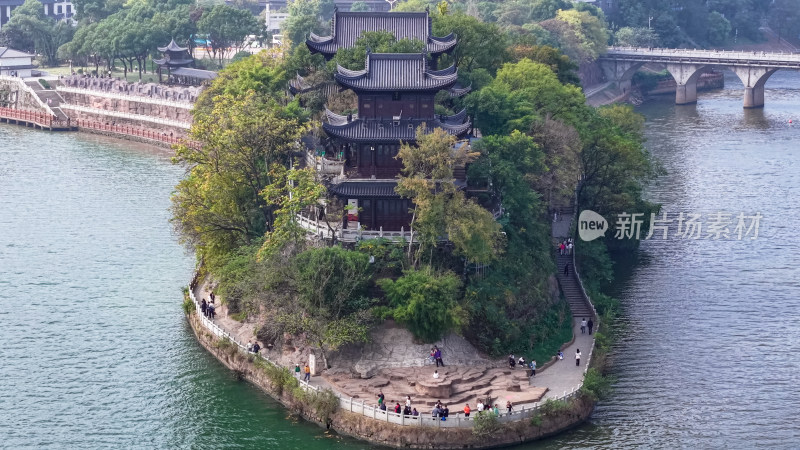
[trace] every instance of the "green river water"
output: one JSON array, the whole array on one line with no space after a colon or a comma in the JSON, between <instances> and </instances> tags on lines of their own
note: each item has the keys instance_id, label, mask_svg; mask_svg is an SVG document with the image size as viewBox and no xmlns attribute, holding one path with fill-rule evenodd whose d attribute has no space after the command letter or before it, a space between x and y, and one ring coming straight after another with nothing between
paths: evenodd
<instances>
[{"instance_id":1,"label":"green river water","mask_svg":"<svg viewBox=\"0 0 800 450\"><path fill-rule=\"evenodd\" d=\"M196 343L181 312L181 288L190 278L194 261L178 243L169 223L169 195L184 170L171 164L166 150L80 134L55 134L2 125L0 129L0 373L4 388L0 389L0 448L216 448L335 449L369 448L367 444L329 434L313 425L291 418L285 409L250 384L239 382ZM671 212L730 210L764 214L758 241L647 241L635 261L620 265L617 292L625 304L623 337L616 349L610 369L618 379L613 397L601 402L589 422L558 437L519 448L668 447L795 447L800 441L800 427L796 422L798 366L795 355L800 341L798 305L798 236L792 224L800 214L800 130L787 122L800 120L800 74L778 72L767 85L766 109L743 112L739 82L728 76L726 89L701 94L698 106L676 107L668 97L638 108L647 118L648 147L669 171L647 193Z\"/></svg>"}]
</instances>

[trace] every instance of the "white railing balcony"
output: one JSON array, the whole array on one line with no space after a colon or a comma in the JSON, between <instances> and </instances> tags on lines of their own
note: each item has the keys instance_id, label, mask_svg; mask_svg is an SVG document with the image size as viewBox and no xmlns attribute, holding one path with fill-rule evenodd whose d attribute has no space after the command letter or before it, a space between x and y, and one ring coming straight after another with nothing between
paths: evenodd
<instances>
[{"instance_id":1,"label":"white railing balcony","mask_svg":"<svg viewBox=\"0 0 800 450\"><path fill-rule=\"evenodd\" d=\"M338 221L330 226L324 221L316 220L308 218L302 215L298 214L296 218L299 225L310 233L323 239L331 239L335 238L342 242L358 242L363 240L383 238L395 241L410 240L413 233L402 228L400 231L385 231L381 228L378 230L367 230L343 229L342 224Z\"/></svg>"},{"instance_id":2,"label":"white railing balcony","mask_svg":"<svg viewBox=\"0 0 800 450\"><path fill-rule=\"evenodd\" d=\"M329 175L340 176L344 174L345 161L343 160L330 159L323 156L317 156L310 151L307 152L306 161L307 166L315 168L316 172L323 175Z\"/></svg>"}]
</instances>

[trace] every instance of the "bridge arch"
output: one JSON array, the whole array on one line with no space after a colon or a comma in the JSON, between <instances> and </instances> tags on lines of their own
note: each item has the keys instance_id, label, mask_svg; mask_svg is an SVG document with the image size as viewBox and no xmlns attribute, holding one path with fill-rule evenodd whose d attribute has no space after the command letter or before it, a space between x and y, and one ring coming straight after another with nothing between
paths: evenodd
<instances>
[{"instance_id":1,"label":"bridge arch","mask_svg":"<svg viewBox=\"0 0 800 450\"><path fill-rule=\"evenodd\" d=\"M758 108L764 106L764 87L767 81L778 69L776 68L771 68L751 66L731 66L730 68L738 77L742 82L744 86L744 108Z\"/></svg>"},{"instance_id":2,"label":"bridge arch","mask_svg":"<svg viewBox=\"0 0 800 450\"><path fill-rule=\"evenodd\" d=\"M701 64L681 63L666 63L665 65L667 70L676 81L676 104L680 105L687 104L692 104L697 102L697 79L710 68L710 66Z\"/></svg>"},{"instance_id":3,"label":"bridge arch","mask_svg":"<svg viewBox=\"0 0 800 450\"><path fill-rule=\"evenodd\" d=\"M655 63L664 64L677 82L676 103L681 104L693 103L697 101L696 87L699 76L710 67L729 68L738 76L744 85L744 108L756 108L764 106L764 86L769 77L779 69L800 70L800 54L734 51L617 47L610 47L605 55L600 57L599 63L609 81L616 81L625 92L630 86L630 80L637 69L646 63Z\"/></svg>"}]
</instances>

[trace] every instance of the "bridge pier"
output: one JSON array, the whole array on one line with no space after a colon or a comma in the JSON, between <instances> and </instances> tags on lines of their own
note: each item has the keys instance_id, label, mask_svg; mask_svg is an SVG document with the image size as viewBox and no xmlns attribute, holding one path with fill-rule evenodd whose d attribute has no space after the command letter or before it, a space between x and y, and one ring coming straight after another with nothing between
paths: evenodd
<instances>
[{"instance_id":1,"label":"bridge pier","mask_svg":"<svg viewBox=\"0 0 800 450\"><path fill-rule=\"evenodd\" d=\"M620 90L624 93L629 93L631 86L631 81L633 76L645 62L641 62L622 60L600 60L600 67L608 81L615 82Z\"/></svg>"},{"instance_id":2,"label":"bridge pier","mask_svg":"<svg viewBox=\"0 0 800 450\"><path fill-rule=\"evenodd\" d=\"M744 85L744 99L743 104L744 108L759 108L764 106L764 85L771 75L778 69L753 66L731 66L731 70L737 75Z\"/></svg>"},{"instance_id":3,"label":"bridge pier","mask_svg":"<svg viewBox=\"0 0 800 450\"><path fill-rule=\"evenodd\" d=\"M668 72L672 75L676 82L676 104L680 105L689 104L693 104L697 102L697 79L710 67L702 64L682 63L667 63L665 65Z\"/></svg>"}]
</instances>

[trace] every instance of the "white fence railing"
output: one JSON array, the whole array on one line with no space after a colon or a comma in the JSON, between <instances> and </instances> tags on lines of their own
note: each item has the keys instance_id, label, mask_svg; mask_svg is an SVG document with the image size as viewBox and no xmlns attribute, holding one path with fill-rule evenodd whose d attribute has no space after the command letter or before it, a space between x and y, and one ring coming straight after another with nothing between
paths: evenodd
<instances>
[{"instance_id":1,"label":"white fence railing","mask_svg":"<svg viewBox=\"0 0 800 450\"><path fill-rule=\"evenodd\" d=\"M120 112L102 109L62 103L59 108L70 110L113 117L160 124L173 127L187 129L191 128L191 123L184 122L136 114Z\"/></svg>"},{"instance_id":2,"label":"white fence railing","mask_svg":"<svg viewBox=\"0 0 800 450\"><path fill-rule=\"evenodd\" d=\"M402 227L400 231L384 231L382 227L378 230L355 230L343 229L338 221L332 231L325 221L313 220L299 214L296 217L298 224L310 233L324 239L331 239L335 238L342 242L356 242L371 239L384 238L395 241L406 240L411 240L411 231L406 231Z\"/></svg>"},{"instance_id":3,"label":"white fence railing","mask_svg":"<svg viewBox=\"0 0 800 450\"><path fill-rule=\"evenodd\" d=\"M60 92L70 93L115 99L120 100L131 101L159 105L191 110L195 104L189 101L175 101L149 97L140 95L111 92L81 88L63 86L59 86L55 89Z\"/></svg>"},{"instance_id":4,"label":"white fence railing","mask_svg":"<svg viewBox=\"0 0 800 450\"><path fill-rule=\"evenodd\" d=\"M433 416L429 413L420 411L420 416L399 414L389 411L384 411L374 405L367 405L365 400L358 400L333 391L339 401L339 407L344 410L373 419L404 426L424 426L440 428L472 427L477 410L469 417L464 416L463 412L451 412L446 421ZM228 339L238 347L239 351L248 353L247 348L231 334L217 325L210 319L201 314L201 307L190 284L189 289L189 295L195 306L195 312L203 325L216 336ZM500 412L497 419L502 423L512 422L529 418L539 413L541 406L540 402L532 405L520 405L510 412ZM579 388L575 388L571 391L565 393L554 400L568 400L579 394ZM300 386L305 390L319 391L320 387L312 385L304 381L300 381ZM267 363L281 367L279 363L274 362L260 354L255 355ZM588 368L589 359L586 364ZM196 274L193 279L197 279Z\"/></svg>"},{"instance_id":5,"label":"white fence railing","mask_svg":"<svg viewBox=\"0 0 800 450\"><path fill-rule=\"evenodd\" d=\"M306 162L307 166L316 168L317 173L328 175L333 175L340 176L344 174L345 161L341 160L334 160L326 158L323 156L318 156L309 151L310 152L306 152Z\"/></svg>"}]
</instances>

